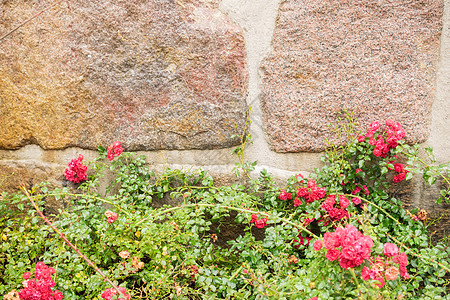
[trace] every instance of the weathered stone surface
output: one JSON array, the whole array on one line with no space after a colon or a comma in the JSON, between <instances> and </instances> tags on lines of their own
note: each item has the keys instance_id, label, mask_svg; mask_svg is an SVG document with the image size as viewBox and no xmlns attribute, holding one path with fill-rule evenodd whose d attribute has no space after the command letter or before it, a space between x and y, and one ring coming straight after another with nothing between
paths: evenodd
<instances>
[{"instance_id":1,"label":"weathered stone surface","mask_svg":"<svg viewBox=\"0 0 450 300\"><path fill-rule=\"evenodd\" d=\"M44 163L37 161L18 161L0 160L0 191L12 194L19 192L22 185L29 190L34 186L44 182L49 183L48 187L49 189L60 188L67 184L71 188L75 191L74 185L66 181L63 174L64 174L65 167L57 164ZM55 214L67 204L60 201L56 201L52 198L47 200L45 214Z\"/></svg>"},{"instance_id":2,"label":"weathered stone surface","mask_svg":"<svg viewBox=\"0 0 450 300\"><path fill-rule=\"evenodd\" d=\"M401 122L407 133L407 141L411 143L424 141L428 137L430 111L434 93L435 70L439 51L440 34L442 25L443 0L410 1L340 0L325 1L321 0L296 1L286 0L281 3L272 45L273 50L263 63L262 85L263 91L262 100L267 132L273 150L278 152L321 151L325 148L324 139L331 136L328 124L337 122L338 113L344 110L353 112L363 130L371 121L391 119Z\"/></svg>"},{"instance_id":3,"label":"weathered stone surface","mask_svg":"<svg viewBox=\"0 0 450 300\"><path fill-rule=\"evenodd\" d=\"M428 217L426 224L432 224L429 228L430 236L433 242L439 241L443 238L448 237L450 232L450 205L444 201L440 204L435 203L440 196L441 189L446 189L446 185L443 180L439 180L433 185L427 185L421 177L416 175L411 181L404 181L400 183L391 185L390 194L394 197L401 200L405 204L405 208L410 211L414 209L424 209L427 213Z\"/></svg>"},{"instance_id":4,"label":"weathered stone surface","mask_svg":"<svg viewBox=\"0 0 450 300\"><path fill-rule=\"evenodd\" d=\"M71 146L94 149L100 144L107 145L119 139L127 150L181 149L198 149L228 147L239 142L231 138L245 122L247 75L245 63L245 50L242 30L218 10L216 1L184 0L153 0L149 1L129 0L81 0L63 4L42 14L10 36L0 42L0 118L0 148L15 149L34 142L46 149L59 149ZM30 1L20 0L0 2L0 35L4 34L35 13L48 6L55 1Z\"/></svg>"}]
</instances>

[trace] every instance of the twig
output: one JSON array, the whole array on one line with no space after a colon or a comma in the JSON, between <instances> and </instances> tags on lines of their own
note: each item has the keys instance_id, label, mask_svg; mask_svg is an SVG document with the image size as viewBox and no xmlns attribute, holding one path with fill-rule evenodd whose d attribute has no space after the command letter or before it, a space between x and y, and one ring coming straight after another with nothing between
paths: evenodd
<instances>
[{"instance_id":1,"label":"twig","mask_svg":"<svg viewBox=\"0 0 450 300\"><path fill-rule=\"evenodd\" d=\"M351 194L344 194L344 196L348 197L357 198L376 207L384 213L385 213L385 215L393 220L398 225L402 224L395 218L385 210L383 208L376 204L360 196L355 195Z\"/></svg>"},{"instance_id":2,"label":"twig","mask_svg":"<svg viewBox=\"0 0 450 300\"><path fill-rule=\"evenodd\" d=\"M166 214L172 211L175 211L181 209L197 207L212 207L221 208L227 210L232 210L246 213L259 214L268 217L273 217L269 213L247 209L233 207L231 206L226 206L218 204L199 203L197 204L187 204L179 206L169 208L165 210L161 211L153 216L154 218L161 215ZM312 232L301 225L295 223L283 218L276 216L276 220L289 224L311 235L316 238L320 238ZM149 219L149 217L145 217L139 221L135 225L137 226Z\"/></svg>"},{"instance_id":3,"label":"twig","mask_svg":"<svg viewBox=\"0 0 450 300\"><path fill-rule=\"evenodd\" d=\"M63 233L56 228L40 210L24 186L22 186L22 190L23 190L27 197L34 207L38 213L44 220L55 232L59 234L59 235L71 248L75 250L78 255L84 260L88 263L87 264L94 268L96 272L100 274L119 294L119 295L123 295L122 294L118 288L100 269L90 260L83 254L82 254L80 250L67 239Z\"/></svg>"},{"instance_id":4,"label":"twig","mask_svg":"<svg viewBox=\"0 0 450 300\"><path fill-rule=\"evenodd\" d=\"M40 11L16 27L15 28L4 35L0 37L0 41L1 41L19 29L40 15L44 12L48 10L61 3L61 2L68 1L66 0L62 0L58 1L46 8Z\"/></svg>"}]
</instances>

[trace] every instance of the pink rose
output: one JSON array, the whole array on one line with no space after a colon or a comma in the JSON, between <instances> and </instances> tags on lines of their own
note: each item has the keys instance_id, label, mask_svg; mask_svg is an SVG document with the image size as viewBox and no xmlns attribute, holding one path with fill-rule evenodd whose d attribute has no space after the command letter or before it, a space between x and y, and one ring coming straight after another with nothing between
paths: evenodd
<instances>
[{"instance_id":1,"label":"pink rose","mask_svg":"<svg viewBox=\"0 0 450 300\"><path fill-rule=\"evenodd\" d=\"M121 251L119 254L120 257L124 259L126 259L130 257L130 253L127 251Z\"/></svg>"},{"instance_id":2,"label":"pink rose","mask_svg":"<svg viewBox=\"0 0 450 300\"><path fill-rule=\"evenodd\" d=\"M329 249L333 249L337 247L339 247L340 244L337 238L336 239L336 234L332 232L326 232L324 235L324 244L325 248Z\"/></svg>"},{"instance_id":3,"label":"pink rose","mask_svg":"<svg viewBox=\"0 0 450 300\"><path fill-rule=\"evenodd\" d=\"M398 249L397 245L390 243L385 243L383 249L383 254L388 257L390 257L398 255L398 253L399 249Z\"/></svg>"},{"instance_id":4,"label":"pink rose","mask_svg":"<svg viewBox=\"0 0 450 300\"><path fill-rule=\"evenodd\" d=\"M330 261L334 261L338 259L340 254L340 251L336 249L330 249L327 251L326 258Z\"/></svg>"},{"instance_id":5,"label":"pink rose","mask_svg":"<svg viewBox=\"0 0 450 300\"><path fill-rule=\"evenodd\" d=\"M105 216L107 217L107 222L111 224L113 224L118 218L118 214L108 210L108 211L105 212Z\"/></svg>"},{"instance_id":6,"label":"pink rose","mask_svg":"<svg viewBox=\"0 0 450 300\"><path fill-rule=\"evenodd\" d=\"M77 159L73 159L69 162L68 167L65 171L64 174L66 179L74 183L79 183L86 180L87 178L87 166L86 166L82 164L82 159L83 161L84 157L81 153Z\"/></svg>"},{"instance_id":7,"label":"pink rose","mask_svg":"<svg viewBox=\"0 0 450 300\"><path fill-rule=\"evenodd\" d=\"M330 217L334 220L338 220L346 218L350 217L349 216L348 212L344 209L333 208L329 211L328 212Z\"/></svg>"},{"instance_id":8,"label":"pink rose","mask_svg":"<svg viewBox=\"0 0 450 300\"><path fill-rule=\"evenodd\" d=\"M397 163L394 165L394 169L396 173L397 172L399 173L403 171L404 169L404 165L400 163Z\"/></svg>"},{"instance_id":9,"label":"pink rose","mask_svg":"<svg viewBox=\"0 0 450 300\"><path fill-rule=\"evenodd\" d=\"M341 256L339 259L339 264L342 268L346 269L353 268L357 266L356 262L354 260L350 260L345 258Z\"/></svg>"},{"instance_id":10,"label":"pink rose","mask_svg":"<svg viewBox=\"0 0 450 300\"><path fill-rule=\"evenodd\" d=\"M339 195L339 204L343 210L344 209L347 208L349 204L349 200L343 195Z\"/></svg>"},{"instance_id":11,"label":"pink rose","mask_svg":"<svg viewBox=\"0 0 450 300\"><path fill-rule=\"evenodd\" d=\"M385 282L382 276L376 278L374 279L379 281L379 284L375 284L375 288L376 286L379 290L380 289L385 285Z\"/></svg>"},{"instance_id":12,"label":"pink rose","mask_svg":"<svg viewBox=\"0 0 450 300\"><path fill-rule=\"evenodd\" d=\"M354 197L353 199L352 197L352 201L355 205L359 205L361 203L361 199L359 198Z\"/></svg>"},{"instance_id":13,"label":"pink rose","mask_svg":"<svg viewBox=\"0 0 450 300\"><path fill-rule=\"evenodd\" d=\"M107 152L107 156L110 161L112 161L113 160L115 156L120 156L120 155L123 151L122 146L121 148L121 143L118 141L117 141L113 143L113 144L108 147Z\"/></svg>"},{"instance_id":14,"label":"pink rose","mask_svg":"<svg viewBox=\"0 0 450 300\"><path fill-rule=\"evenodd\" d=\"M282 191L279 195L279 199L281 200L285 200L292 199L291 194L286 192L287 191L283 190Z\"/></svg>"},{"instance_id":15,"label":"pink rose","mask_svg":"<svg viewBox=\"0 0 450 300\"><path fill-rule=\"evenodd\" d=\"M341 257L342 257L349 260L354 260L356 256L356 252L353 246L346 246L348 247L344 247L341 252Z\"/></svg>"},{"instance_id":16,"label":"pink rose","mask_svg":"<svg viewBox=\"0 0 450 300\"><path fill-rule=\"evenodd\" d=\"M370 279L370 274L371 270L365 266L364 266L362 270L362 271L361 275L363 280L366 281Z\"/></svg>"},{"instance_id":17,"label":"pink rose","mask_svg":"<svg viewBox=\"0 0 450 300\"><path fill-rule=\"evenodd\" d=\"M399 271L396 267L392 266L386 270L385 275L386 280L394 280L398 277L399 273Z\"/></svg>"},{"instance_id":18,"label":"pink rose","mask_svg":"<svg viewBox=\"0 0 450 300\"><path fill-rule=\"evenodd\" d=\"M362 189L358 186L355 186L355 188L353 192L352 193L352 194L356 194L360 192L361 190Z\"/></svg>"},{"instance_id":19,"label":"pink rose","mask_svg":"<svg viewBox=\"0 0 450 300\"><path fill-rule=\"evenodd\" d=\"M381 125L380 122L377 121L370 124L370 131L373 131L374 132L379 129L380 125Z\"/></svg>"},{"instance_id":20,"label":"pink rose","mask_svg":"<svg viewBox=\"0 0 450 300\"><path fill-rule=\"evenodd\" d=\"M373 152L373 155L377 157L381 157L382 153L380 149L376 148L375 148Z\"/></svg>"},{"instance_id":21,"label":"pink rose","mask_svg":"<svg viewBox=\"0 0 450 300\"><path fill-rule=\"evenodd\" d=\"M319 251L322 247L323 245L321 241L320 240L316 240L313 245L313 247L315 251Z\"/></svg>"},{"instance_id":22,"label":"pink rose","mask_svg":"<svg viewBox=\"0 0 450 300\"><path fill-rule=\"evenodd\" d=\"M317 185L316 181L312 180L309 180L307 184L307 188L310 188L317 187Z\"/></svg>"},{"instance_id":23,"label":"pink rose","mask_svg":"<svg viewBox=\"0 0 450 300\"><path fill-rule=\"evenodd\" d=\"M402 172L403 173L400 173L395 176L394 175L393 182L397 183L400 182L406 178L406 173Z\"/></svg>"},{"instance_id":24,"label":"pink rose","mask_svg":"<svg viewBox=\"0 0 450 300\"><path fill-rule=\"evenodd\" d=\"M398 263L400 267L406 267L408 264L408 260L406 255L403 251L401 254L393 257L393 261Z\"/></svg>"},{"instance_id":25,"label":"pink rose","mask_svg":"<svg viewBox=\"0 0 450 300\"><path fill-rule=\"evenodd\" d=\"M267 218L262 218L264 219L256 220L255 223L255 227L259 228L260 229L265 228L263 227L267 226L266 221L267 223Z\"/></svg>"},{"instance_id":26,"label":"pink rose","mask_svg":"<svg viewBox=\"0 0 450 300\"><path fill-rule=\"evenodd\" d=\"M108 288L102 293L101 297L106 300L111 300L113 296L117 295L117 291L116 290L112 288ZM126 297L124 298L120 298L117 300L126 300L130 299L130 295L127 294L126 289L122 287L118 287L118 290Z\"/></svg>"}]
</instances>

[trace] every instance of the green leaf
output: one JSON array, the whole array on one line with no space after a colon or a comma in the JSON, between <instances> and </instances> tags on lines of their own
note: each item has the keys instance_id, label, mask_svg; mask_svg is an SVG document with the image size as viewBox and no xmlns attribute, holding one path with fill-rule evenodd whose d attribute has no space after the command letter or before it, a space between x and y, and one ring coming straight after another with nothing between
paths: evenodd
<instances>
[{"instance_id":1,"label":"green leaf","mask_svg":"<svg viewBox=\"0 0 450 300\"><path fill-rule=\"evenodd\" d=\"M405 179L407 180L411 180L413 176L414 175L410 172L408 173L407 174Z\"/></svg>"},{"instance_id":2,"label":"green leaf","mask_svg":"<svg viewBox=\"0 0 450 300\"><path fill-rule=\"evenodd\" d=\"M433 185L436 181L436 177L435 177L429 176L431 177L428 177L427 181L429 185Z\"/></svg>"}]
</instances>

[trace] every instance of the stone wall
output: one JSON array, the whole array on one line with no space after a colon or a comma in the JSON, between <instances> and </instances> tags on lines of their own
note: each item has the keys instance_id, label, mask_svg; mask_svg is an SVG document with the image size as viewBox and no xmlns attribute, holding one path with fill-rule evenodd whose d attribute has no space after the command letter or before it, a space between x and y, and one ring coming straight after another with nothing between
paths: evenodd
<instances>
[{"instance_id":1,"label":"stone wall","mask_svg":"<svg viewBox=\"0 0 450 300\"><path fill-rule=\"evenodd\" d=\"M450 104L450 0L433 0L415 1L335 0L331 1L311 0L299 2L292 0L127 0L79 0L60 3L40 15L0 42L0 175L7 175L2 188L14 191L21 181L35 183L46 178L56 185L61 184L68 161L81 153L89 160L96 156L96 147L121 140L126 151L136 151L147 156L150 164L157 170L167 166L190 168L200 166L215 175L230 174L236 160L229 152L240 142L237 136L245 128L247 107L252 107L250 132L254 141L246 150L246 160L259 162L257 170L265 168L282 180L299 171L306 174L320 165L320 153L324 148L324 138L332 137L327 124L335 123L342 110L352 111L362 129L374 120L397 119L406 127L408 141L434 146L439 163L450 161ZM5 34L36 13L51 5L54 1L4 0L0 2L0 35ZM414 205L431 206L421 198L415 193Z\"/></svg>"}]
</instances>

